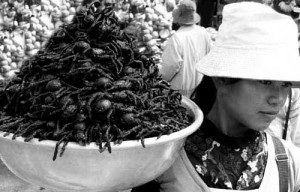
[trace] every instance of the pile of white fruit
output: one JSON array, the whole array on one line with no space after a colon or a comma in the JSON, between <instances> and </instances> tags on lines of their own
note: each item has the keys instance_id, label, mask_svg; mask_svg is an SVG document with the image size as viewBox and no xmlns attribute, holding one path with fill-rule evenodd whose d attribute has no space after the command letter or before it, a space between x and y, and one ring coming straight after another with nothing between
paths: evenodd
<instances>
[{"instance_id":1,"label":"pile of white fruit","mask_svg":"<svg viewBox=\"0 0 300 192\"><path fill-rule=\"evenodd\" d=\"M77 7L81 4L83 0L17 0L7 0L0 4L0 80L13 77L20 67L25 59L35 54L52 34L54 30L62 24L70 22L73 18ZM33 4L27 4L29 1Z\"/></svg>"},{"instance_id":2,"label":"pile of white fruit","mask_svg":"<svg viewBox=\"0 0 300 192\"><path fill-rule=\"evenodd\" d=\"M122 17L123 22L127 22L126 31L135 35L138 39L138 43L137 45L140 51L141 52L154 58L158 62L160 62L161 54L166 43L166 41L174 32L172 29L172 21L171 12L168 12L165 6L162 1L158 0L157 1L153 0L149 1L145 0L132 0L129 2L125 0L120 4L117 14L121 19ZM137 11L132 12L131 9L133 6L136 7Z\"/></svg>"},{"instance_id":3,"label":"pile of white fruit","mask_svg":"<svg viewBox=\"0 0 300 192\"><path fill-rule=\"evenodd\" d=\"M65 23L67 24L71 22L77 10L81 5L83 0L7 0L0 4L0 80L13 77L20 67L25 59L35 54L59 26ZM135 33L138 38L138 46L140 51L154 58L159 62L162 51L167 38L173 33L172 28L172 21L171 14L167 12L162 0L105 0L110 1L116 4L116 12L121 21L126 21L126 31ZM142 11L134 14L130 12L130 6L135 6Z\"/></svg>"}]
</instances>

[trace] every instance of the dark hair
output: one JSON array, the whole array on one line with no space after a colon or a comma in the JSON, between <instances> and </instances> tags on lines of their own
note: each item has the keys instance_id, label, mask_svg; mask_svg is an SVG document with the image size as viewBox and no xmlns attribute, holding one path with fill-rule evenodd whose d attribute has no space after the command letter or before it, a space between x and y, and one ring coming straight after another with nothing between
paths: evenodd
<instances>
[{"instance_id":1,"label":"dark hair","mask_svg":"<svg viewBox=\"0 0 300 192\"><path fill-rule=\"evenodd\" d=\"M215 101L216 97L216 93L217 91L214 83L211 76L204 76L201 82L196 88L192 94L191 96L191 100L193 100L200 108L205 116L211 109ZM225 81L227 85L235 83L241 79L233 78L224 78L222 76L222 79L224 79L224 83Z\"/></svg>"},{"instance_id":2,"label":"dark hair","mask_svg":"<svg viewBox=\"0 0 300 192\"><path fill-rule=\"evenodd\" d=\"M191 98L200 108L205 116L210 110L216 98L216 88L213 82L211 77L207 76L204 76L201 82L196 88L193 93L192 92Z\"/></svg>"}]
</instances>

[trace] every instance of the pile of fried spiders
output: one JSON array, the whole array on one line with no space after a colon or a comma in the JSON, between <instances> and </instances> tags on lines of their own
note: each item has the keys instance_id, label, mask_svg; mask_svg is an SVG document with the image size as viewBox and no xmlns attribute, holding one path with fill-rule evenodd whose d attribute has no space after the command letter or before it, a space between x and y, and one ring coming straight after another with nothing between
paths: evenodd
<instances>
[{"instance_id":1,"label":"pile of fried spiders","mask_svg":"<svg viewBox=\"0 0 300 192\"><path fill-rule=\"evenodd\" d=\"M34 138L40 140L53 140L57 141L54 153L53 160L58 156L62 156L69 142L75 142L84 145L94 142L99 146L99 151L102 152L107 149L111 153L111 142L118 144L128 140L141 140L143 147L145 138L162 136L181 130L191 124L192 118L187 111L181 104L182 97L179 91L171 89L168 83L161 78L157 67L153 60L139 53L134 45L135 39L120 29L118 19L115 14L112 6L107 6L102 10L100 1L96 0L79 8L71 24L63 25L55 31L44 46L32 57L24 61L19 73L12 79L2 84L0 91L0 131L5 132L4 137L13 133L13 140L17 137L24 137L24 141L28 142Z\"/></svg>"}]
</instances>

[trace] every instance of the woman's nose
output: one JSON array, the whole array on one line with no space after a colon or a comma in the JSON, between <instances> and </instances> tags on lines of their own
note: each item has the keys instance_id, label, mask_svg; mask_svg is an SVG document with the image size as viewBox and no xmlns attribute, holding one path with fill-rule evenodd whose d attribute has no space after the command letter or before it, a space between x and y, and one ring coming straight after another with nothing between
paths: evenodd
<instances>
[{"instance_id":1,"label":"woman's nose","mask_svg":"<svg viewBox=\"0 0 300 192\"><path fill-rule=\"evenodd\" d=\"M271 92L270 95L269 95L267 100L269 105L275 106L279 105L283 105L285 102L288 94L288 90L285 88L279 88L274 87Z\"/></svg>"}]
</instances>

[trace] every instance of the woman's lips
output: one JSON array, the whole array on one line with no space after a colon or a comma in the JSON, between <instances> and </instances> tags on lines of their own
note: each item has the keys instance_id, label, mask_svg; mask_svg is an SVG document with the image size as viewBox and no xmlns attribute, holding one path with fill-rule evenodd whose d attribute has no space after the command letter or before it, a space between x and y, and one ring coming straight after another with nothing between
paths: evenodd
<instances>
[{"instance_id":1,"label":"woman's lips","mask_svg":"<svg viewBox=\"0 0 300 192\"><path fill-rule=\"evenodd\" d=\"M261 113L269 115L277 115L278 113L278 111L262 111Z\"/></svg>"},{"instance_id":2,"label":"woman's lips","mask_svg":"<svg viewBox=\"0 0 300 192\"><path fill-rule=\"evenodd\" d=\"M264 116L270 118L270 119L274 119L278 114L278 111L261 111L260 113Z\"/></svg>"}]
</instances>

